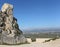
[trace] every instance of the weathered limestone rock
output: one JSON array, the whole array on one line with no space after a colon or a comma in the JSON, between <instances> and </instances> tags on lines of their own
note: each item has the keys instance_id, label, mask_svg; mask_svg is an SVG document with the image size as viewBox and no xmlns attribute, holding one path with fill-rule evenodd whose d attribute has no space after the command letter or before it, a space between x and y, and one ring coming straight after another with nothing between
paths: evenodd
<instances>
[{"instance_id":1,"label":"weathered limestone rock","mask_svg":"<svg viewBox=\"0 0 60 47\"><path fill-rule=\"evenodd\" d=\"M6 12L6 10L10 8L13 9L13 5L6 3L5 2L1 9L3 11L1 12Z\"/></svg>"},{"instance_id":2,"label":"weathered limestone rock","mask_svg":"<svg viewBox=\"0 0 60 47\"><path fill-rule=\"evenodd\" d=\"M0 12L0 43L3 44L3 43L10 44L14 44L25 43L27 41L25 37L24 37L22 32L19 28L18 23L17 25L17 20L14 16L13 18L13 5L6 3L2 6L2 8Z\"/></svg>"}]
</instances>

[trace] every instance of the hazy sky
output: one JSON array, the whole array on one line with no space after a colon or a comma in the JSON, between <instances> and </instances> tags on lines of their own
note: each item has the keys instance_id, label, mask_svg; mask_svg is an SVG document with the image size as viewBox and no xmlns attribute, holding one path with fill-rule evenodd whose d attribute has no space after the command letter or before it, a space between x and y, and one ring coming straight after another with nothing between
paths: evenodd
<instances>
[{"instance_id":1,"label":"hazy sky","mask_svg":"<svg viewBox=\"0 0 60 47\"><path fill-rule=\"evenodd\" d=\"M34 28L38 28L51 27L60 27L60 0L0 0L0 9L4 3L9 3L14 5L14 16L17 18L19 26L21 29Z\"/></svg>"}]
</instances>

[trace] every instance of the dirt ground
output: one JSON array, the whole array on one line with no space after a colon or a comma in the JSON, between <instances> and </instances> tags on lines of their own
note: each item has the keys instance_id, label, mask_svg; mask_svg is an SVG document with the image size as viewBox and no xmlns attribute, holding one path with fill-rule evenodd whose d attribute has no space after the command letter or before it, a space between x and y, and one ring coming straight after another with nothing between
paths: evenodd
<instances>
[{"instance_id":1,"label":"dirt ground","mask_svg":"<svg viewBox=\"0 0 60 47\"><path fill-rule=\"evenodd\" d=\"M59 39L52 41L44 43L41 42L45 42L43 41L50 39L48 38L38 38L37 37L36 42L31 42L31 39L29 38L26 39L30 42L30 44L26 44L18 45L0 45L0 47L60 47L60 39Z\"/></svg>"}]
</instances>

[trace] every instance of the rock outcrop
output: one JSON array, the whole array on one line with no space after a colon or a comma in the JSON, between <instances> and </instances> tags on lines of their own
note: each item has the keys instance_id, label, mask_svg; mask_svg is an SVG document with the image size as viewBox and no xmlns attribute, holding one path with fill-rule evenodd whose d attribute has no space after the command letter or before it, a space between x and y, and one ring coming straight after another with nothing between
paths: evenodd
<instances>
[{"instance_id":1,"label":"rock outcrop","mask_svg":"<svg viewBox=\"0 0 60 47\"><path fill-rule=\"evenodd\" d=\"M0 12L0 43L3 44L3 43L10 44L14 44L25 43L27 41L25 37L24 37L22 32L19 28L18 23L17 25L17 20L13 15L13 5L6 3L2 6L2 8Z\"/></svg>"}]
</instances>

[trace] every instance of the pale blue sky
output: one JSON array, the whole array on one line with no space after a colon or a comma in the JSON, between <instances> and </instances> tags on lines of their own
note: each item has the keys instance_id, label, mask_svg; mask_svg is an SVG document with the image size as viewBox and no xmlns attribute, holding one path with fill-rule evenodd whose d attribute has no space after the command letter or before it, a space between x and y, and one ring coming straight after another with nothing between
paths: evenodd
<instances>
[{"instance_id":1,"label":"pale blue sky","mask_svg":"<svg viewBox=\"0 0 60 47\"><path fill-rule=\"evenodd\" d=\"M39 28L52 27L60 27L60 0L0 0L0 9L1 7L4 3L9 3L14 5L14 16L17 18L19 26L23 31L23 29L27 29L30 28L28 29L35 28Z\"/></svg>"}]
</instances>

